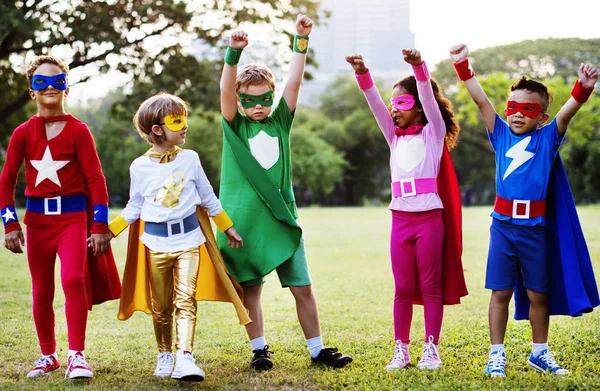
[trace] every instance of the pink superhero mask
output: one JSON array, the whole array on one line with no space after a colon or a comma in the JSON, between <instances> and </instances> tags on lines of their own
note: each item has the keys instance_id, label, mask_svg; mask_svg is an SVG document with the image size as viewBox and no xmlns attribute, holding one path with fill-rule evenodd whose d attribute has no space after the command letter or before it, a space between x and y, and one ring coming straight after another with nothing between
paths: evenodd
<instances>
[{"instance_id":1,"label":"pink superhero mask","mask_svg":"<svg viewBox=\"0 0 600 391\"><path fill-rule=\"evenodd\" d=\"M391 99L391 102L393 106L396 110L409 110L413 107L415 103L415 99L412 95L408 94L405 94Z\"/></svg>"},{"instance_id":2,"label":"pink superhero mask","mask_svg":"<svg viewBox=\"0 0 600 391\"><path fill-rule=\"evenodd\" d=\"M522 103L514 101L508 101L507 106L505 110L505 115L507 116L515 114L519 112L523 115L532 119L537 118L542 111L542 106L538 103Z\"/></svg>"}]
</instances>

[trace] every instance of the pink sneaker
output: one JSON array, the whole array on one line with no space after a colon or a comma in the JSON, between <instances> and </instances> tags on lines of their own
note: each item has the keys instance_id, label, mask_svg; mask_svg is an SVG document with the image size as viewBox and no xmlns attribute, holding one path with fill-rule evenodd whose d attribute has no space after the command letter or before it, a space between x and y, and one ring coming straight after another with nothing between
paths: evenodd
<instances>
[{"instance_id":1,"label":"pink sneaker","mask_svg":"<svg viewBox=\"0 0 600 391\"><path fill-rule=\"evenodd\" d=\"M34 378L40 376L44 376L60 368L60 365L58 361L55 357L51 355L52 356L44 356L39 359L35 362L35 367L27 374L27 378Z\"/></svg>"},{"instance_id":2,"label":"pink sneaker","mask_svg":"<svg viewBox=\"0 0 600 391\"><path fill-rule=\"evenodd\" d=\"M442 362L438 354L437 346L433 342L434 339L433 336L429 336L428 342L425 344L423 352L420 360L417 366L420 369L438 369L442 367Z\"/></svg>"},{"instance_id":3,"label":"pink sneaker","mask_svg":"<svg viewBox=\"0 0 600 391\"><path fill-rule=\"evenodd\" d=\"M397 340L395 346L395 352L391 362L384 368L388 370L393 370L400 369L404 368L410 364L410 358L408 349L408 345L403 343L399 340Z\"/></svg>"},{"instance_id":4,"label":"pink sneaker","mask_svg":"<svg viewBox=\"0 0 600 391\"><path fill-rule=\"evenodd\" d=\"M88 364L85 359L82 352L77 352L68 358L68 365L67 369L65 373L65 379L68 375L70 379L89 378L93 377L92 369Z\"/></svg>"}]
</instances>

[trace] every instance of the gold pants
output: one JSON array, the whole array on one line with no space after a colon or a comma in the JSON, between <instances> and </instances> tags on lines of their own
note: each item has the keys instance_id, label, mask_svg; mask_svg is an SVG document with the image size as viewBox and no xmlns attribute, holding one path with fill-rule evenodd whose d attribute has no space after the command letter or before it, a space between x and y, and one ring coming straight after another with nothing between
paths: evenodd
<instances>
[{"instance_id":1,"label":"gold pants","mask_svg":"<svg viewBox=\"0 0 600 391\"><path fill-rule=\"evenodd\" d=\"M148 249L148 265L152 295L152 306L154 330L158 346L159 352L172 352L172 334L173 311L175 307L176 329L176 349L191 352L193 348L197 306L195 297L196 291L196 285L199 268L199 247L183 251L169 252L155 252Z\"/></svg>"}]
</instances>

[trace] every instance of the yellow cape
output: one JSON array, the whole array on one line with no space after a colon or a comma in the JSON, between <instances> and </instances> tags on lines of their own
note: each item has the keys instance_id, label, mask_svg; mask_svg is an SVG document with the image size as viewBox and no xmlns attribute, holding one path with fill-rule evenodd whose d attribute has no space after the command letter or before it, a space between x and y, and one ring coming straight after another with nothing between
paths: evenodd
<instances>
[{"instance_id":1,"label":"yellow cape","mask_svg":"<svg viewBox=\"0 0 600 391\"><path fill-rule=\"evenodd\" d=\"M200 264L197 282L196 300L231 302L233 304L241 324L246 325L251 322L246 309L243 305L242 296L242 288L228 273L215 239L210 221L206 209L197 206L197 214L201 229L206 239L205 243L200 246ZM144 221L138 220L129 226L129 234L127 256L123 278L118 319L125 320L132 316L134 311L142 311L151 315L151 295L146 258L146 248L139 238L144 230Z\"/></svg>"}]
</instances>

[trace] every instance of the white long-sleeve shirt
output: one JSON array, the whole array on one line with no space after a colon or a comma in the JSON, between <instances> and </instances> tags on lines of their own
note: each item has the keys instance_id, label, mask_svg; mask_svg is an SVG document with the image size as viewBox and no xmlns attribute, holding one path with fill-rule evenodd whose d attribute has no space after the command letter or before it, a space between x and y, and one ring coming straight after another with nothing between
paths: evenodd
<instances>
[{"instance_id":1,"label":"white long-sleeve shirt","mask_svg":"<svg viewBox=\"0 0 600 391\"><path fill-rule=\"evenodd\" d=\"M178 221L196 212L196 206L200 205L207 209L210 216L214 216L220 213L223 209L202 167L198 154L194 151L185 149L178 153L173 161L161 164L147 156L142 156L133 161L130 167L130 199L120 216L130 224L139 218L146 222L166 223ZM200 227L190 232L169 237L159 237L145 233L139 238L149 249L159 252L169 252L185 250L199 246L206 241Z\"/></svg>"}]
</instances>

